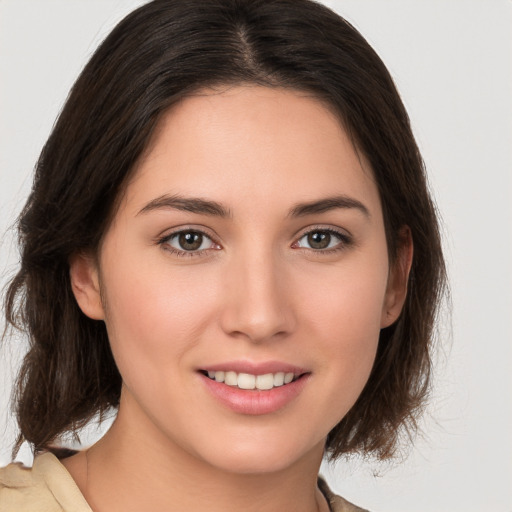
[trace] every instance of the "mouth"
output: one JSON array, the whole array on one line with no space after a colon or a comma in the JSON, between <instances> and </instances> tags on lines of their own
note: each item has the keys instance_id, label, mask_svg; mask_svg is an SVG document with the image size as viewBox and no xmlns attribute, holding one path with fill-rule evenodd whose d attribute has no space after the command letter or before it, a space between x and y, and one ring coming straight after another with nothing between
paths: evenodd
<instances>
[{"instance_id":1,"label":"mouth","mask_svg":"<svg viewBox=\"0 0 512 512\"><path fill-rule=\"evenodd\" d=\"M216 364L209 367L198 368L198 372L208 392L222 404L236 413L247 415L261 415L273 413L286 407L300 395L310 380L312 373L309 369L302 368L280 361L267 361L258 363L247 361L233 361Z\"/></svg>"},{"instance_id":2,"label":"mouth","mask_svg":"<svg viewBox=\"0 0 512 512\"><path fill-rule=\"evenodd\" d=\"M286 386L296 381L306 375L305 373L281 372L269 373L257 375L248 373L238 372L227 370L219 370L213 371L201 370L200 372L211 380L236 388L244 390L265 391L271 390L275 388Z\"/></svg>"}]
</instances>

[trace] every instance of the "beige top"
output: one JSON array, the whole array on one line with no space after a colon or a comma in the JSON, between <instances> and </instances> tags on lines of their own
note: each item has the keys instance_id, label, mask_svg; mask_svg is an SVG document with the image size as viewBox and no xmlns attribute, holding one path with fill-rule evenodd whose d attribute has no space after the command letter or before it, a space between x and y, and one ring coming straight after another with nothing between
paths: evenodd
<instances>
[{"instance_id":1,"label":"beige top","mask_svg":"<svg viewBox=\"0 0 512 512\"><path fill-rule=\"evenodd\" d=\"M32 468L27 468L18 463L14 463L0 469L0 512L93 512L71 476L53 453L46 453L36 457ZM332 512L368 512L351 504L342 498L333 494L322 479L319 479L319 487L328 500Z\"/></svg>"}]
</instances>

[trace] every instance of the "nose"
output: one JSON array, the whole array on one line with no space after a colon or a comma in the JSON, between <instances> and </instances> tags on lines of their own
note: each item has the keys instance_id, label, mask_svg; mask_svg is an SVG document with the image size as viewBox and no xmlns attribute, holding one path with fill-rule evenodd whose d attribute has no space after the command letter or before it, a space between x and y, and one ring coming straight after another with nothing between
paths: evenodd
<instances>
[{"instance_id":1,"label":"nose","mask_svg":"<svg viewBox=\"0 0 512 512\"><path fill-rule=\"evenodd\" d=\"M254 343L260 343L271 340L282 338L292 333L296 326L296 319L292 305L290 284L285 270L271 254L253 254L251 256L239 258L236 262L232 262L226 270L225 283L225 306L221 316L221 327L228 335L246 339Z\"/></svg>"}]
</instances>

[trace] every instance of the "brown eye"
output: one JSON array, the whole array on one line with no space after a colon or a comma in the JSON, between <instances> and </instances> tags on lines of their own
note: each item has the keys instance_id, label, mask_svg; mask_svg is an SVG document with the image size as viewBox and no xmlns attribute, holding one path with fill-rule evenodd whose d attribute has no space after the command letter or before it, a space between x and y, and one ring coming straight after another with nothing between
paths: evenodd
<instances>
[{"instance_id":1,"label":"brown eye","mask_svg":"<svg viewBox=\"0 0 512 512\"><path fill-rule=\"evenodd\" d=\"M178 238L178 242L181 249L187 251L193 251L197 250L202 246L204 236L200 233L194 232L184 232L179 234Z\"/></svg>"},{"instance_id":2,"label":"brown eye","mask_svg":"<svg viewBox=\"0 0 512 512\"><path fill-rule=\"evenodd\" d=\"M331 233L324 231L315 231L307 234L307 240L310 247L314 249L324 249L329 247L331 240Z\"/></svg>"},{"instance_id":3,"label":"brown eye","mask_svg":"<svg viewBox=\"0 0 512 512\"><path fill-rule=\"evenodd\" d=\"M324 251L328 249L336 250L345 248L351 244L351 240L349 236L330 229L315 229L308 232L303 235L295 242L294 247L297 247L309 249L316 251Z\"/></svg>"},{"instance_id":4,"label":"brown eye","mask_svg":"<svg viewBox=\"0 0 512 512\"><path fill-rule=\"evenodd\" d=\"M185 231L179 231L163 239L161 243L169 246L177 252L199 253L205 250L217 248L217 246L210 237L199 231L189 230Z\"/></svg>"}]
</instances>

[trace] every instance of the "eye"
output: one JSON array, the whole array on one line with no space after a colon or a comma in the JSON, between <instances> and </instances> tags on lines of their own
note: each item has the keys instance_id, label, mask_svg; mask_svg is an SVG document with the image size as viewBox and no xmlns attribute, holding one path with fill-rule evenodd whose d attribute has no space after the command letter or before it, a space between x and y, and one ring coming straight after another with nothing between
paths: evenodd
<instances>
[{"instance_id":1,"label":"eye","mask_svg":"<svg viewBox=\"0 0 512 512\"><path fill-rule=\"evenodd\" d=\"M220 247L207 235L197 230L183 230L170 234L158 242L166 246L172 251L180 254L187 253L196 253L210 249L216 249Z\"/></svg>"},{"instance_id":2,"label":"eye","mask_svg":"<svg viewBox=\"0 0 512 512\"><path fill-rule=\"evenodd\" d=\"M294 247L306 248L318 251L334 249L340 249L349 244L350 244L350 238L346 235L331 229L315 229L306 233L295 242Z\"/></svg>"}]
</instances>

